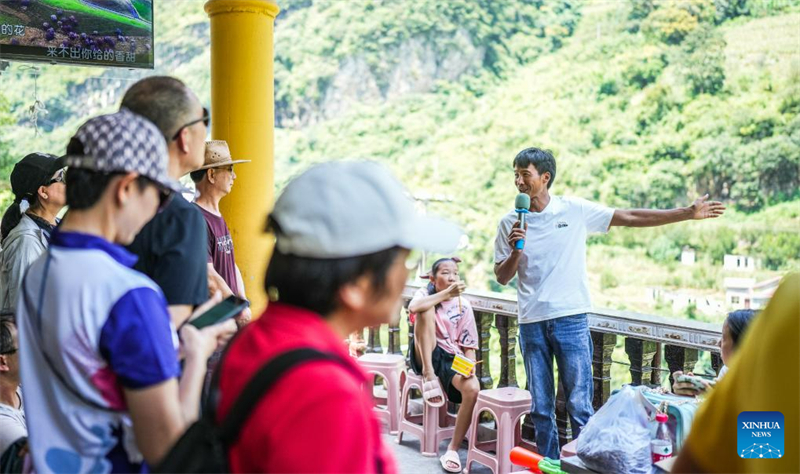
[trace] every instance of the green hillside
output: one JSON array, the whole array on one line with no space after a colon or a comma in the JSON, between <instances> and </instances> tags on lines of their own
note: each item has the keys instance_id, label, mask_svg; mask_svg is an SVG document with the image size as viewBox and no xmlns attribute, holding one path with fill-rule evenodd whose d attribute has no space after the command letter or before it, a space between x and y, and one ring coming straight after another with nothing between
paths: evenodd
<instances>
[{"instance_id":1,"label":"green hillside","mask_svg":"<svg viewBox=\"0 0 800 474\"><path fill-rule=\"evenodd\" d=\"M682 40L661 36L675 25L653 26L660 11L676 8L677 2L661 5L638 23L627 2L597 2L586 5L574 35L562 47L519 67L502 80L487 77L478 94L471 85L444 83L433 93L412 95L378 106L365 105L341 118L298 130L279 130L277 142L278 169L301 170L311 161L358 156L388 161L416 194L449 196L453 203L431 204L433 210L455 216L471 238L465 253L472 285L491 286L492 245L498 218L510 208L515 192L510 162L518 150L534 144L554 150L560 167L553 192L585 196L614 206L663 207L688 204L704 192L728 202L733 209L721 222L682 225L660 230L616 230L593 242L640 250L658 264L671 265L677 258L683 245L693 245L706 260L710 269L721 262L724 253L737 250L763 256L767 267L777 270L796 266L800 255L798 186L800 163L800 119L797 115L800 72L800 15L790 8L771 16L741 16L733 19L701 18ZM783 216L772 221L769 213L756 213L785 201ZM653 284L669 284L670 272L662 272L665 277L651 279Z\"/></svg>"},{"instance_id":2,"label":"green hillside","mask_svg":"<svg viewBox=\"0 0 800 474\"><path fill-rule=\"evenodd\" d=\"M499 217L509 210L515 195L511 162L517 151L530 145L551 148L559 160L553 193L577 195L620 207L665 207L687 204L704 192L730 205L723 220L647 230L614 229L609 235L591 238L590 273L595 299L602 305L671 313L641 296L647 287L683 288L720 297L724 275L719 266L725 253L740 252L762 258L764 278L800 265L800 0L495 0L339 1L279 0L282 11L275 26L276 136L276 186L313 163L330 159L371 158L388 164L418 197L436 197L427 210L455 218L469 235L469 245L460 252L470 287L499 289L491 277L493 239ZM59 152L80 122L91 115L115 108L127 85L149 72L42 66L36 88L49 113L39 115L40 136L35 136L27 110L34 98L31 71L16 63L0 76L0 196L7 195L7 175L14 162L31 149ZM201 0L157 0L153 3L156 26L156 73L173 74L185 80L207 104L210 100L208 24ZM699 261L695 267L679 267L677 260L684 245L697 249Z\"/></svg>"}]
</instances>

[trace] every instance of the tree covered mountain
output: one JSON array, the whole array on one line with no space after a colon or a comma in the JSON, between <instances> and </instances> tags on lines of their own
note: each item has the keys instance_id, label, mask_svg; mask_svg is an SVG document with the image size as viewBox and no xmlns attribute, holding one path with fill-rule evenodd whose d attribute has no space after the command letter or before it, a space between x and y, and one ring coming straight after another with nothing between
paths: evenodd
<instances>
[{"instance_id":1,"label":"tree covered mountain","mask_svg":"<svg viewBox=\"0 0 800 474\"><path fill-rule=\"evenodd\" d=\"M732 210L722 221L655 230L619 231L591 240L600 247L638 252L661 267L673 265L682 246L692 245L711 266L736 249L760 256L771 269L795 268L800 260L800 34L799 0L417 0L278 0L282 9L275 26L276 182L278 187L310 164L330 159L369 158L389 164L418 198L430 200L429 211L452 215L468 233L469 244L462 252L471 286L491 287L492 245L498 218L510 208L515 195L511 162L517 151L530 145L553 149L559 165L553 192L581 196L615 206L664 207L687 204L704 192L729 203ZM39 136L35 135L28 110L34 99L33 71L22 64L14 64L0 76L0 194L13 163L32 149L59 153L78 125L89 116L114 108L130 83L150 72L40 65L35 90L49 112L38 116ZM156 73L173 74L185 80L206 103L210 102L209 30L202 0L155 0ZM706 275L689 276L681 284L711 288L719 277Z\"/></svg>"}]
</instances>

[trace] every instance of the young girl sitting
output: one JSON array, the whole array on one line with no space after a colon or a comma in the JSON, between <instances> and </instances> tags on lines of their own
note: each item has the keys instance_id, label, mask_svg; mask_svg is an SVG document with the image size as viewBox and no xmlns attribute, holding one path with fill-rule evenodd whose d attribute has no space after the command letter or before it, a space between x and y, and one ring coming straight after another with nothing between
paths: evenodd
<instances>
[{"instance_id":1,"label":"young girl sitting","mask_svg":"<svg viewBox=\"0 0 800 474\"><path fill-rule=\"evenodd\" d=\"M460 297L466 286L460 281L457 265L461 261L456 258L443 258L435 262L429 275L430 283L425 287L418 290L409 304L409 311L416 314L414 329L414 339L409 350L412 369L424 377L423 397L425 402L435 407L443 406L445 392L450 401L461 404L457 414L454 435L446 452L439 460L446 471L456 473L461 471L461 465L457 451L469 427L480 387L474 372L466 377L455 372L451 367L456 353L475 361L478 344L478 333L472 308L468 300Z\"/></svg>"}]
</instances>

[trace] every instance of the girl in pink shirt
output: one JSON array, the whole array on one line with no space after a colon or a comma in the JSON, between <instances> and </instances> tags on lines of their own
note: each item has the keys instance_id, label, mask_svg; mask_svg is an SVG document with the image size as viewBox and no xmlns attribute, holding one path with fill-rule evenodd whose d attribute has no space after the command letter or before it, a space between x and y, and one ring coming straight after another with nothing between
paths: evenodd
<instances>
[{"instance_id":1,"label":"girl in pink shirt","mask_svg":"<svg viewBox=\"0 0 800 474\"><path fill-rule=\"evenodd\" d=\"M423 395L425 401L433 406L442 406L445 392L450 401L461 404L457 415L454 435L446 452L440 459L443 469L455 473L462 471L457 451L469 427L480 387L474 372L467 377L458 374L451 368L456 353L475 361L478 344L478 334L472 307L468 300L460 296L466 287L459 277L457 263L461 261L456 258L444 258L435 262L430 273L430 283L416 293L409 304L409 311L416 314L414 329L414 339L409 350L411 365L414 371L422 374L425 381Z\"/></svg>"}]
</instances>

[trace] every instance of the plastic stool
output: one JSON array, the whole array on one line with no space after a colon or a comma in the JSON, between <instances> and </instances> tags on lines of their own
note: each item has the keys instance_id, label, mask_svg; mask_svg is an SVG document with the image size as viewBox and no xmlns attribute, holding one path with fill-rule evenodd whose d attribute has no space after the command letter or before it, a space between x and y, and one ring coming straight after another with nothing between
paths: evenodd
<instances>
[{"instance_id":1,"label":"plastic stool","mask_svg":"<svg viewBox=\"0 0 800 474\"><path fill-rule=\"evenodd\" d=\"M464 473L468 473L472 462L478 462L490 468L494 474L506 474L512 472L513 468L524 471L524 468L511 465L509 456L512 448L519 444L521 437L521 430L516 427L523 416L530 412L532 399L529 391L517 388L508 387L497 389L480 391L471 422L472 427L477 426L480 415L483 411L488 411L493 415L497 423L497 444L495 456L479 448L477 441L477 429L472 429L469 438L469 449ZM480 444L485 446L486 442Z\"/></svg>"},{"instance_id":2,"label":"plastic stool","mask_svg":"<svg viewBox=\"0 0 800 474\"><path fill-rule=\"evenodd\" d=\"M422 399L423 411L422 415L408 415L408 409L411 391L415 388L422 392L423 377L407 370L401 398L401 407L398 432L396 442L400 445L404 433L412 434L420 439L420 451L423 456L434 457L438 455L440 442L453 437L454 429L453 423L456 418L447 412L448 399L445 393L443 395L445 402L441 408L432 407Z\"/></svg>"},{"instance_id":3,"label":"plastic stool","mask_svg":"<svg viewBox=\"0 0 800 474\"><path fill-rule=\"evenodd\" d=\"M397 434L399 416L401 380L405 369L405 360L402 355L388 354L372 353L363 355L357 359L362 368L369 373L379 375L385 380L387 389L386 404L386 408L375 407L375 410L379 417L387 424L390 434Z\"/></svg>"}]
</instances>

